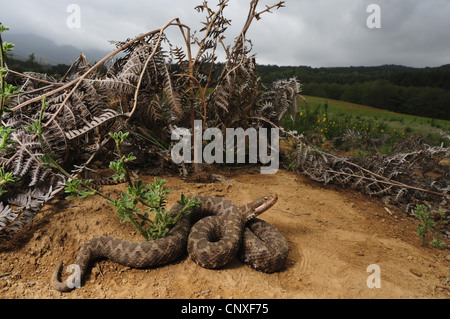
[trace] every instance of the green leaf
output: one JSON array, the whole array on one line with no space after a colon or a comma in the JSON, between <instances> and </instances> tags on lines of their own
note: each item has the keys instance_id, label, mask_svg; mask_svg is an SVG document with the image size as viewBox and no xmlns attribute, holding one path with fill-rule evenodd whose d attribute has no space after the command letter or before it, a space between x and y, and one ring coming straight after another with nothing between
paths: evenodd
<instances>
[{"instance_id":1,"label":"green leaf","mask_svg":"<svg viewBox=\"0 0 450 319\"><path fill-rule=\"evenodd\" d=\"M3 76L7 73L8 69L4 67L0 67L0 77L5 77Z\"/></svg>"},{"instance_id":2,"label":"green leaf","mask_svg":"<svg viewBox=\"0 0 450 319\"><path fill-rule=\"evenodd\" d=\"M3 51L6 52L12 51L15 45L11 43L5 42L3 42Z\"/></svg>"},{"instance_id":3,"label":"green leaf","mask_svg":"<svg viewBox=\"0 0 450 319\"><path fill-rule=\"evenodd\" d=\"M0 24L0 34L4 32L5 31L9 30L9 27L7 27L2 24Z\"/></svg>"},{"instance_id":4,"label":"green leaf","mask_svg":"<svg viewBox=\"0 0 450 319\"><path fill-rule=\"evenodd\" d=\"M130 162L136 160L136 157L131 154L133 153L130 153L125 159L124 161L126 162Z\"/></svg>"}]
</instances>

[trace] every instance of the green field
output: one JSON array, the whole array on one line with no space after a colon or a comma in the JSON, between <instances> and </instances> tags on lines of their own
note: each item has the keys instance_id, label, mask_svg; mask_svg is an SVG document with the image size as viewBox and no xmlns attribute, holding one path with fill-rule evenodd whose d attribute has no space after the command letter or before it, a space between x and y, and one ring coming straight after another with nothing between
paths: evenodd
<instances>
[{"instance_id":1,"label":"green field","mask_svg":"<svg viewBox=\"0 0 450 319\"><path fill-rule=\"evenodd\" d=\"M365 120L380 121L386 123L389 128L404 131L408 133L425 135L437 131L444 131L450 134L450 121L428 118L405 114L397 113L368 106L356 104L348 102L304 95L312 109L319 106L323 107L328 103L328 111L329 115L340 116L349 116L357 120L367 121ZM305 108L304 102L300 100L299 105L301 108Z\"/></svg>"},{"instance_id":2,"label":"green field","mask_svg":"<svg viewBox=\"0 0 450 319\"><path fill-rule=\"evenodd\" d=\"M303 95L307 102L299 98L297 114L288 114L284 117L283 125L285 129L303 134L307 138L314 138L317 147L333 144L333 150L349 152L358 156L366 156L377 153L386 154L400 152L399 145L404 139L421 137L420 142L433 146L439 146L450 147L450 140L440 134L443 132L450 133L450 121L422 117L397 113L362 105L336 100Z\"/></svg>"}]
</instances>

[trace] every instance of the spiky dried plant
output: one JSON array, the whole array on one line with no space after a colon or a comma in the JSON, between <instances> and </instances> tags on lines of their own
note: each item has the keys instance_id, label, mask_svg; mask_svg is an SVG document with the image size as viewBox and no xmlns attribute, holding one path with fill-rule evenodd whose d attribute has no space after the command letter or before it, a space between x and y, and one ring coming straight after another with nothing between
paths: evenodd
<instances>
[{"instance_id":1,"label":"spiky dried plant","mask_svg":"<svg viewBox=\"0 0 450 319\"><path fill-rule=\"evenodd\" d=\"M241 120L258 113L258 108L267 109L267 95L262 106L257 103L259 81L255 74L255 59L250 55L251 43L245 36L253 19L260 19L262 14L283 6L284 0L257 12L258 0L250 1L249 14L242 31L236 39L233 46L226 46L224 33L231 22L223 16L229 0L219 0L216 8L211 8L206 0L196 7L197 11L205 14L204 28L194 33L177 18L171 19L159 28L122 42L116 42L116 49L93 66L89 65L83 54L74 62L65 75L59 80L46 75L33 73L23 74L8 69L8 81L18 86L23 91L11 99L8 106L13 112L2 117L6 124L16 130L9 138L15 142L13 150L2 154L0 159L2 166L20 177L20 181L10 185L9 191L2 196L3 208L0 215L0 237L8 237L22 228L44 202L61 190L67 178L57 171L50 170L39 160L44 154L37 137L25 129L38 120L42 99L46 96L45 122L43 135L45 152L54 156L66 170L79 174L109 145L109 133L124 128L132 132L135 138L144 138L154 143L144 150L143 143L136 143L142 152L161 152L161 158L167 158L167 151L164 146L170 144L170 131L174 126L193 127L194 119L201 119L204 126L216 126L224 128L237 124ZM185 48L174 47L165 35L165 30L170 27L178 28L185 41ZM227 60L223 66L217 63L217 51L221 48L226 52ZM120 51L124 54L120 59L112 60ZM106 74L99 72L101 66L108 68ZM165 50L163 45L168 45L169 49ZM32 214L27 209L32 207Z\"/></svg>"},{"instance_id":2,"label":"spiky dried plant","mask_svg":"<svg viewBox=\"0 0 450 319\"><path fill-rule=\"evenodd\" d=\"M447 166L440 164L439 158L450 157L450 148L421 145L419 149L413 149L407 152L401 152L391 155L383 155L379 154L364 158L345 158L321 151L304 143L299 138L297 146L297 170L312 179L325 184L331 183L340 185L360 191L370 196L381 198L384 203L401 207L410 214L417 204L430 203L435 208L450 214L450 186L448 182L450 178L450 171ZM428 173L435 171L435 176L431 177Z\"/></svg>"},{"instance_id":3,"label":"spiky dried plant","mask_svg":"<svg viewBox=\"0 0 450 319\"><path fill-rule=\"evenodd\" d=\"M298 97L301 90L300 84L295 77L287 80L280 80L273 83L271 88L261 92L256 99L259 106L256 116L267 119L279 126L286 112L290 111L293 117L298 111Z\"/></svg>"}]
</instances>

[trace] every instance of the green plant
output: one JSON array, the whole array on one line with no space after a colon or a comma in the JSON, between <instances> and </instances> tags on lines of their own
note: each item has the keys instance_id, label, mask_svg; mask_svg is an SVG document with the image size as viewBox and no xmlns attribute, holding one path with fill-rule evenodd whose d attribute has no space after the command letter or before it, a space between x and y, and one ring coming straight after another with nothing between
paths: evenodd
<instances>
[{"instance_id":1,"label":"green plant","mask_svg":"<svg viewBox=\"0 0 450 319\"><path fill-rule=\"evenodd\" d=\"M440 235L441 237L441 231L448 222L445 219L445 214L443 211L439 210L438 212L439 218L436 224L436 235L432 240L430 243L432 246L440 249L444 249L447 246L445 242L441 240Z\"/></svg>"},{"instance_id":2,"label":"green plant","mask_svg":"<svg viewBox=\"0 0 450 319\"><path fill-rule=\"evenodd\" d=\"M0 167L0 196L1 195L7 192L6 190L2 189L1 188L4 184L11 183L12 183L17 180L11 172L6 172L3 167Z\"/></svg>"},{"instance_id":3,"label":"green plant","mask_svg":"<svg viewBox=\"0 0 450 319\"><path fill-rule=\"evenodd\" d=\"M423 246L427 245L426 244L426 237L428 233L428 232L434 225L434 220L430 217L431 213L429 209L424 205L417 205L415 211L414 209L414 214L416 215L419 220L420 224L417 226L416 230L419 236L420 241Z\"/></svg>"},{"instance_id":4,"label":"green plant","mask_svg":"<svg viewBox=\"0 0 450 319\"><path fill-rule=\"evenodd\" d=\"M191 208L198 206L202 202L197 202L192 198L186 198L182 193L179 203L183 208L178 212L176 216L171 216L171 212L166 210L166 197L171 191L162 186L167 182L163 179L159 179L155 178L155 183L146 185L140 180L134 183L132 187L127 187L127 192L121 194L121 198L116 200L110 200L109 203L116 207L119 217L122 222L130 221L146 240L155 239L165 237L171 228L184 216L189 213ZM143 213L138 205L140 203L146 209ZM150 214L153 214L153 221L150 217Z\"/></svg>"},{"instance_id":5,"label":"green plant","mask_svg":"<svg viewBox=\"0 0 450 319\"><path fill-rule=\"evenodd\" d=\"M422 247L427 245L426 239L429 231L435 227L436 227L436 234L430 242L430 244L434 247L442 249L442 248L446 247L446 243L440 240L440 236L441 232L441 228L447 223L444 218L444 214L442 211L438 211L439 217L440 215L440 220L437 225L432 217L432 213L430 205L417 205L414 213L418 218L420 223L417 227L416 230L419 236Z\"/></svg>"},{"instance_id":6,"label":"green plant","mask_svg":"<svg viewBox=\"0 0 450 319\"><path fill-rule=\"evenodd\" d=\"M17 87L7 83L5 80L7 69L5 61L7 52L12 51L14 44L3 42L1 35L3 32L10 29L0 24L0 121L2 120L4 112L9 112L10 110L6 107L6 103L10 100L11 96L20 92ZM0 125L0 154L11 149L9 145L13 143L8 137L15 131L11 127ZM11 172L6 172L2 166L0 169L0 195L5 194L6 190L2 189L5 184L14 182L17 180Z\"/></svg>"},{"instance_id":7,"label":"green plant","mask_svg":"<svg viewBox=\"0 0 450 319\"><path fill-rule=\"evenodd\" d=\"M166 203L166 197L171 191L167 189L163 186L167 181L155 178L155 183L146 185L140 180L133 182L131 181L127 164L136 158L131 154L124 155L122 151L122 144L128 137L130 133L117 132L109 134L115 141L119 157L118 161L110 163L110 168L116 172L112 179L119 180L125 178L128 183L127 192L121 194L121 198L117 200L110 200L109 203L116 207L116 209L122 222L129 221L134 225L146 240L165 237L170 229L177 223L179 219L189 213L191 208L196 207L202 203L195 201L193 197L187 198L182 194L179 203L183 208L178 212L176 216L171 216L171 213L165 209ZM138 205L139 203L145 207L146 211L142 212ZM154 220L149 219L152 212L154 216Z\"/></svg>"},{"instance_id":8,"label":"green plant","mask_svg":"<svg viewBox=\"0 0 450 319\"><path fill-rule=\"evenodd\" d=\"M46 151L44 143L43 134L45 128L42 124L44 117L44 111L47 106L44 96L42 102L42 106L38 120L26 129L37 134L43 154L38 160L43 163L47 169L50 168L57 169L66 176L68 180L65 187L65 193L69 194L68 199L75 198L85 198L92 195L97 195L107 200L111 205L115 206L121 221L123 222L130 221L139 232L146 240L157 239L166 236L170 229L184 216L190 212L192 208L199 206L201 202L195 201L194 197L187 198L182 194L179 203L182 207L174 217L170 211L165 210L166 201L166 197L171 191L167 189L163 186L167 181L155 178L155 183L144 185L143 180L131 181L127 164L136 158L131 154L125 155L122 150L122 146L125 140L129 137L129 133L118 132L109 134L114 139L119 158L116 162L111 162L110 166L115 172L113 179L117 180L125 178L128 184L125 192L121 194L121 198L117 199L111 199L100 191L91 186L92 181L75 178L60 166L54 154ZM151 218L151 213L153 216L153 221Z\"/></svg>"},{"instance_id":9,"label":"green plant","mask_svg":"<svg viewBox=\"0 0 450 319\"><path fill-rule=\"evenodd\" d=\"M6 56L8 52L13 50L14 44L2 41L1 34L5 31L9 30L9 28L4 26L0 23L0 118L1 120L4 112L10 110L6 107L6 103L10 98L11 96L16 94L20 92L20 91L17 87L10 84L6 83L5 78L8 70L6 66Z\"/></svg>"}]
</instances>

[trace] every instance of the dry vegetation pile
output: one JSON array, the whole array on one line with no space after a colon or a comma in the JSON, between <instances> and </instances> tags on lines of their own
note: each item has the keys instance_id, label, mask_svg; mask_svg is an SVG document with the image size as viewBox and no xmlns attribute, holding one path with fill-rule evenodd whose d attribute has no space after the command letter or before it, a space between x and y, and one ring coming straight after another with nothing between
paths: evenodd
<instances>
[{"instance_id":1,"label":"dry vegetation pile","mask_svg":"<svg viewBox=\"0 0 450 319\"><path fill-rule=\"evenodd\" d=\"M184 175L201 170L196 164L176 166L170 159L171 131L177 127L193 128L194 120L202 119L203 129L214 127L220 128L279 127L283 137L293 142L289 150L283 149L283 156L295 162L290 167L320 182L341 184L387 200L410 211L417 203L428 202L435 208L449 212L449 167L440 161L450 155L450 148L417 145L411 140L399 154L357 159L335 155L318 149L306 139L295 132L286 132L281 127L283 117L290 113L295 114L301 86L296 79L275 82L270 88L263 88L255 72L255 57L250 55L252 46L246 34L252 22L265 13L283 6L284 0L258 11L258 1L251 1L247 19L241 32L231 45L226 45L224 34L230 22L223 14L229 0L222 0L213 8L205 1L195 9L205 15L204 28L195 33L176 17L157 29L116 44L117 49L93 66L89 65L82 54L73 64L64 77L56 79L44 74L7 72L6 81L18 87L22 92L13 96L7 105L13 112L3 115L3 123L15 130L9 137L13 143L8 151L1 154L1 164L4 169L13 173L19 180L6 186L0 209L0 237L8 238L22 229L35 215L45 203L63 189L68 177L55 170L49 169L39 160L44 154L38 139L34 133L24 129L37 121L44 96L48 105L45 111L43 136L47 153L52 153L54 158L75 177L99 167L94 165L98 159L107 164L113 156L114 144L108 133L123 130L131 133L132 141L127 147L138 158L135 165L145 170L156 167L178 171ZM177 28L185 41L184 47L174 46L164 33L169 28ZM218 50L225 52L226 60L224 64L217 63ZM114 58L119 53L123 53L121 58Z\"/></svg>"}]
</instances>

